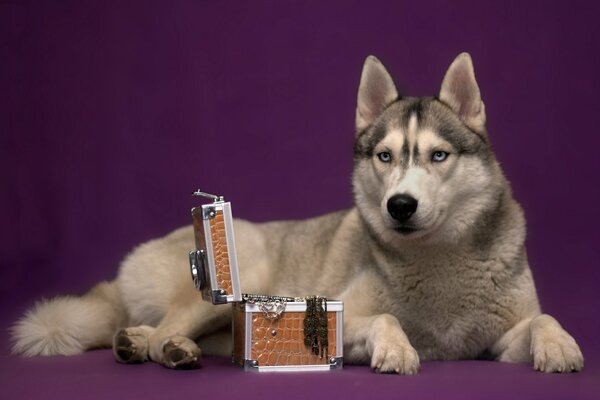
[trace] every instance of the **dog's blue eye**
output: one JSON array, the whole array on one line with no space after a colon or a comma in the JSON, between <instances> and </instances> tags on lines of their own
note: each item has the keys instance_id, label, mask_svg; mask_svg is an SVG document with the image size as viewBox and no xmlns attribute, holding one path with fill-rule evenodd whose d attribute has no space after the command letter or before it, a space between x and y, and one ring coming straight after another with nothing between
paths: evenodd
<instances>
[{"instance_id":1,"label":"dog's blue eye","mask_svg":"<svg viewBox=\"0 0 600 400\"><path fill-rule=\"evenodd\" d=\"M382 153L378 153L377 156L381 162L388 163L391 161L391 154L388 152L380 152Z\"/></svg>"},{"instance_id":2,"label":"dog's blue eye","mask_svg":"<svg viewBox=\"0 0 600 400\"><path fill-rule=\"evenodd\" d=\"M440 162L444 161L448 157L449 153L442 151L437 151L432 154L432 161L436 162Z\"/></svg>"}]
</instances>

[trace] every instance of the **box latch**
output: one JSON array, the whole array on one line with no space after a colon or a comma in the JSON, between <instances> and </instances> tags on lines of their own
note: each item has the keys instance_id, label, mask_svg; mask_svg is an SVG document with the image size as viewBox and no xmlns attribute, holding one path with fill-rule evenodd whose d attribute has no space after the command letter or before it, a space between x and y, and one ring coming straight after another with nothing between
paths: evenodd
<instances>
[{"instance_id":1,"label":"box latch","mask_svg":"<svg viewBox=\"0 0 600 400\"><path fill-rule=\"evenodd\" d=\"M192 278L195 286L197 290L202 290L206 285L205 257L205 252L202 250L198 250L189 252L189 260Z\"/></svg>"}]
</instances>

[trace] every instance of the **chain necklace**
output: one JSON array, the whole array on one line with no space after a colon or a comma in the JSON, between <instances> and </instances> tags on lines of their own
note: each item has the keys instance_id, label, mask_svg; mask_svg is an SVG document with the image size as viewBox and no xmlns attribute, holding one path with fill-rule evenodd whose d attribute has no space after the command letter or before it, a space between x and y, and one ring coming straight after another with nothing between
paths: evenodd
<instances>
[{"instance_id":1,"label":"chain necklace","mask_svg":"<svg viewBox=\"0 0 600 400\"><path fill-rule=\"evenodd\" d=\"M308 296L306 300L307 305L304 322L304 341L305 345L311 348L312 353L320 357L327 356L328 352L328 330L327 307L327 301L325 298L317 296Z\"/></svg>"}]
</instances>

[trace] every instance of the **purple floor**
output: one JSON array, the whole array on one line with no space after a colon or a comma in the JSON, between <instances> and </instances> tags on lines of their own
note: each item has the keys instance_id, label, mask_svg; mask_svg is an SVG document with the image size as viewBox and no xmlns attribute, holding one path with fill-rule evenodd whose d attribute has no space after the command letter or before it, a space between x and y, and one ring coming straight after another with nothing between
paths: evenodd
<instances>
[{"instance_id":1,"label":"purple floor","mask_svg":"<svg viewBox=\"0 0 600 400\"><path fill-rule=\"evenodd\" d=\"M347 366L341 371L325 373L247 373L232 365L226 357L206 357L202 368L190 371L173 371L152 363L140 365L123 365L115 362L109 350L97 350L80 356L48 358L21 359L2 356L0 383L6 399L29 399L40 397L47 399L168 398L199 396L206 398L231 398L236 396L296 399L323 398L366 398L370 396L395 396L405 398L482 398L491 399L514 398L575 399L600 399L600 368L595 360L590 361L582 373L567 375L548 375L535 372L527 365L513 365L483 361L433 362L424 363L418 375L409 377L373 374L367 366Z\"/></svg>"},{"instance_id":2,"label":"purple floor","mask_svg":"<svg viewBox=\"0 0 600 400\"><path fill-rule=\"evenodd\" d=\"M484 361L424 362L418 376L377 375L366 366L345 366L342 371L311 373L248 373L231 364L226 357L206 357L201 368L189 371L169 370L157 364L125 365L115 362L110 350L97 350L70 357L44 357L25 359L8 355L7 346L3 345L0 360L0 385L4 399L100 399L119 398L140 399L189 398L233 398L239 396L250 399L269 398L301 399L328 398L358 399L373 398L398 398L411 399L422 398L467 399L471 398L502 399L540 398L547 399L600 399L600 367L598 353L584 343L586 366L582 372L574 374L545 374L534 371L530 365L501 363ZM2 343L7 344L6 332L2 333Z\"/></svg>"}]
</instances>

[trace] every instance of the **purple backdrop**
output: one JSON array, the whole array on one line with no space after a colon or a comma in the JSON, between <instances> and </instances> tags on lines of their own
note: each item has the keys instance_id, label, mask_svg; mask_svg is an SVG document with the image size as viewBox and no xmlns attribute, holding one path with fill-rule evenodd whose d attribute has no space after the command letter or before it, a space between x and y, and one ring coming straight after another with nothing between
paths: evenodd
<instances>
[{"instance_id":1,"label":"purple backdrop","mask_svg":"<svg viewBox=\"0 0 600 400\"><path fill-rule=\"evenodd\" d=\"M600 201L597 121L600 60L597 2L361 1L130 2L13 1L0 3L0 157L1 167L0 282L1 322L5 326L39 296L82 292L98 280L113 277L120 259L137 244L189 222L190 192L197 187L223 194L234 203L236 216L258 221L286 218L303 218L351 206L352 141L356 91L363 60L369 53L380 57L405 95L435 95L447 66L461 50L471 53L488 115L490 138L528 218L528 253L544 308L558 318L582 344L588 368L568 382L586 382L599 377L600 295L598 208ZM52 362L20 360L8 357L3 332L2 371L15 362L25 374L28 368L52 369ZM522 370L493 365L489 375ZM361 373L362 379L375 379L360 367L347 373ZM551 380L535 377L534 387L544 387ZM129 370L111 362L107 368L120 368L125 375ZM19 369L2 379L15 381ZM146 367L150 377L156 368Z\"/></svg>"}]
</instances>

